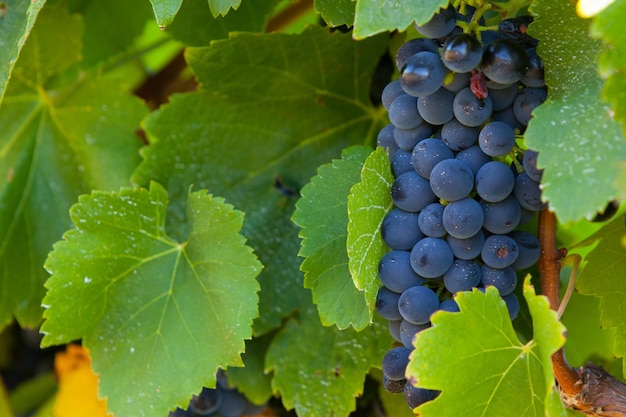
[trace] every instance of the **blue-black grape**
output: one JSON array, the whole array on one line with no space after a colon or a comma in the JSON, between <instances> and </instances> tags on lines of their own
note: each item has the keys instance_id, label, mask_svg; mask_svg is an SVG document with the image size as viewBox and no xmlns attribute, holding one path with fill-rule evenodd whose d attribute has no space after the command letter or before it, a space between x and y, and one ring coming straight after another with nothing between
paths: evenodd
<instances>
[{"instance_id":1,"label":"blue-black grape","mask_svg":"<svg viewBox=\"0 0 626 417\"><path fill-rule=\"evenodd\" d=\"M460 150L454 158L464 162L470 167L474 175L476 175L479 169L486 163L492 160L492 158L485 154L482 150L478 145L473 145L466 149Z\"/></svg>"},{"instance_id":2,"label":"blue-black grape","mask_svg":"<svg viewBox=\"0 0 626 417\"><path fill-rule=\"evenodd\" d=\"M394 99L390 105L388 113L391 123L395 126L402 129L412 129L420 125L423 121L422 117L419 114L417 107L417 98L407 94L403 94Z\"/></svg>"},{"instance_id":3,"label":"blue-black grape","mask_svg":"<svg viewBox=\"0 0 626 417\"><path fill-rule=\"evenodd\" d=\"M418 212L428 204L435 202L437 198L431 189L429 181L420 176L417 172L413 171L402 174L396 178L392 186L391 194L394 204L400 209L411 212ZM414 167L416 162L413 159Z\"/></svg>"},{"instance_id":4,"label":"blue-black grape","mask_svg":"<svg viewBox=\"0 0 626 417\"><path fill-rule=\"evenodd\" d=\"M536 48L530 48L526 50L529 60L529 66L527 70L521 80L522 83L528 87L535 88L540 88L545 86L544 71L544 67L543 62L540 56L536 53Z\"/></svg>"},{"instance_id":5,"label":"blue-black grape","mask_svg":"<svg viewBox=\"0 0 626 417\"><path fill-rule=\"evenodd\" d=\"M433 400L439 395L440 391L438 391L420 388L413 386L410 382L406 382L405 387L404 394L405 400L409 408L413 409L426 402Z\"/></svg>"},{"instance_id":6,"label":"blue-black grape","mask_svg":"<svg viewBox=\"0 0 626 417\"><path fill-rule=\"evenodd\" d=\"M383 286L378 289L376 301L375 305L376 310L381 316L387 320L394 321L402 319L398 307L398 303L400 295L399 293L396 293Z\"/></svg>"},{"instance_id":7,"label":"blue-black grape","mask_svg":"<svg viewBox=\"0 0 626 417\"><path fill-rule=\"evenodd\" d=\"M424 281L411 267L410 252L406 251L394 250L384 255L379 264L379 268L378 272L382 284L390 290L395 292L400 293L412 286L422 285Z\"/></svg>"},{"instance_id":8,"label":"blue-black grape","mask_svg":"<svg viewBox=\"0 0 626 417\"><path fill-rule=\"evenodd\" d=\"M406 94L402 88L399 80L394 80L387 84L384 88L381 94L381 101L385 109L388 110L390 106L394 99L401 95Z\"/></svg>"},{"instance_id":9,"label":"blue-black grape","mask_svg":"<svg viewBox=\"0 0 626 417\"><path fill-rule=\"evenodd\" d=\"M513 292L509 294L502 297L502 298L506 305L509 312L510 319L513 320L518 316L520 309L520 305L519 301L517 297Z\"/></svg>"},{"instance_id":10,"label":"blue-black grape","mask_svg":"<svg viewBox=\"0 0 626 417\"><path fill-rule=\"evenodd\" d=\"M408 41L403 44L398 50L396 54L396 65L398 70L401 71L406 64L407 60L412 56L420 52L429 51L427 52L438 53L438 47L436 43L432 39L422 38L416 38Z\"/></svg>"},{"instance_id":11,"label":"blue-black grape","mask_svg":"<svg viewBox=\"0 0 626 417\"><path fill-rule=\"evenodd\" d=\"M405 378L405 370L409 361L410 349L403 347L396 347L389 350L384 356L382 362L382 373L388 378L392 380L401 380Z\"/></svg>"},{"instance_id":12,"label":"blue-black grape","mask_svg":"<svg viewBox=\"0 0 626 417\"><path fill-rule=\"evenodd\" d=\"M482 72L490 79L498 83L507 85L519 81L525 73L529 65L529 60L524 48L518 44L507 39L496 39L485 47L482 58L481 67Z\"/></svg>"},{"instance_id":13,"label":"blue-black grape","mask_svg":"<svg viewBox=\"0 0 626 417\"><path fill-rule=\"evenodd\" d=\"M408 152L412 152L415 146L422 140L430 137L432 133L432 126L425 122L424 122L411 129L401 129L396 127L393 133L395 141L399 148Z\"/></svg>"},{"instance_id":14,"label":"blue-black grape","mask_svg":"<svg viewBox=\"0 0 626 417\"><path fill-rule=\"evenodd\" d=\"M410 251L417 242L423 238L419 225L419 213L408 212L394 207L385 217L381 226L381 235L386 244L393 249Z\"/></svg>"},{"instance_id":15,"label":"blue-black grape","mask_svg":"<svg viewBox=\"0 0 626 417\"><path fill-rule=\"evenodd\" d=\"M459 122L467 126L474 127L479 126L489 120L493 109L492 101L488 96L484 98L478 98L468 86L458 92L453 102L453 111L454 115Z\"/></svg>"},{"instance_id":16,"label":"blue-black grape","mask_svg":"<svg viewBox=\"0 0 626 417\"><path fill-rule=\"evenodd\" d=\"M430 323L418 324L414 324L404 319L400 323L400 334L401 342L405 348L413 349L413 341L416 334L430 327Z\"/></svg>"},{"instance_id":17,"label":"blue-black grape","mask_svg":"<svg viewBox=\"0 0 626 417\"><path fill-rule=\"evenodd\" d=\"M430 174L430 183L432 190L437 197L447 201L456 201L465 198L472 190L474 183L474 176L470 167L465 163L456 159L446 159L436 164L433 168Z\"/></svg>"},{"instance_id":18,"label":"blue-black grape","mask_svg":"<svg viewBox=\"0 0 626 417\"><path fill-rule=\"evenodd\" d=\"M497 121L493 121L484 126L480 131L478 141L479 145L485 154L494 157L498 157L507 155L512 150L515 145L515 132L511 126L503 122Z\"/></svg>"},{"instance_id":19,"label":"blue-black grape","mask_svg":"<svg viewBox=\"0 0 626 417\"><path fill-rule=\"evenodd\" d=\"M489 232L497 234L505 234L514 230L519 224L521 217L521 208L516 198L511 195L501 201L493 203L482 200L480 202L484 212L484 222L483 227Z\"/></svg>"},{"instance_id":20,"label":"blue-black grape","mask_svg":"<svg viewBox=\"0 0 626 417\"><path fill-rule=\"evenodd\" d=\"M483 51L480 43L474 35L465 33L462 33L449 37L443 46L442 51L442 60L445 66L451 70L458 73L463 73L468 72L478 66L481 60Z\"/></svg>"},{"instance_id":21,"label":"blue-black grape","mask_svg":"<svg viewBox=\"0 0 626 417\"><path fill-rule=\"evenodd\" d=\"M401 73L400 79L402 87L406 93L412 96L426 96L431 94L438 90L443 84L445 73L443 65L438 55L432 52L424 51L411 56L407 61Z\"/></svg>"},{"instance_id":22,"label":"blue-black grape","mask_svg":"<svg viewBox=\"0 0 626 417\"><path fill-rule=\"evenodd\" d=\"M413 167L420 176L426 179L429 179L432 170L435 165L441 161L448 159L454 158L454 155L442 140L433 138L429 138L418 143L413 150L412 155L412 159Z\"/></svg>"},{"instance_id":23,"label":"blue-black grape","mask_svg":"<svg viewBox=\"0 0 626 417\"><path fill-rule=\"evenodd\" d=\"M478 286L481 281L481 268L475 261L457 259L453 263L449 270L443 275L443 281L446 289L453 294L460 291L469 291L474 287Z\"/></svg>"},{"instance_id":24,"label":"blue-black grape","mask_svg":"<svg viewBox=\"0 0 626 417\"><path fill-rule=\"evenodd\" d=\"M398 319L400 320L390 320L388 323L388 328L391 335L395 341L400 342L401 342L400 331L400 325L402 321L402 319Z\"/></svg>"},{"instance_id":25,"label":"blue-black grape","mask_svg":"<svg viewBox=\"0 0 626 417\"><path fill-rule=\"evenodd\" d=\"M531 211L540 211L547 207L547 204L541 201L541 191L538 183L530 178L526 172L518 175L515 181L515 186L513 192L521 207Z\"/></svg>"},{"instance_id":26,"label":"blue-black grape","mask_svg":"<svg viewBox=\"0 0 626 417\"><path fill-rule=\"evenodd\" d=\"M443 212L443 226L450 236L460 239L467 239L477 234L482 228L484 221L484 211L480 204L471 198L465 198L460 200L448 203Z\"/></svg>"},{"instance_id":27,"label":"blue-black grape","mask_svg":"<svg viewBox=\"0 0 626 417\"><path fill-rule=\"evenodd\" d=\"M459 151L470 147L476 143L479 133L479 128L466 126L461 123L456 119L452 119L443 125L441 129L441 140L453 151Z\"/></svg>"},{"instance_id":28,"label":"blue-black grape","mask_svg":"<svg viewBox=\"0 0 626 417\"><path fill-rule=\"evenodd\" d=\"M442 276L449 268L452 264L454 257L452 252L446 241L438 238L426 237L418 242L413 248L410 255L411 265L417 274L426 278L437 278Z\"/></svg>"},{"instance_id":29,"label":"blue-black grape","mask_svg":"<svg viewBox=\"0 0 626 417\"><path fill-rule=\"evenodd\" d=\"M540 182L543 174L543 169L537 169L537 162L538 152L529 149L524 152L523 159L523 166L526 173L531 179L537 182Z\"/></svg>"},{"instance_id":30,"label":"blue-black grape","mask_svg":"<svg viewBox=\"0 0 626 417\"><path fill-rule=\"evenodd\" d=\"M440 306L439 309L443 311L452 312L460 312L460 309L456 301L452 299L447 299L440 302Z\"/></svg>"},{"instance_id":31,"label":"blue-black grape","mask_svg":"<svg viewBox=\"0 0 626 417\"><path fill-rule=\"evenodd\" d=\"M377 140L377 146L382 147L388 151L389 157L391 159L399 148L394 138L394 127L392 124L388 124L378 133Z\"/></svg>"},{"instance_id":32,"label":"blue-black grape","mask_svg":"<svg viewBox=\"0 0 626 417\"><path fill-rule=\"evenodd\" d=\"M514 239L518 246L519 250L519 255L515 262L511 265L514 269L519 270L529 268L537 263L540 256L540 243L536 236L526 231L519 231L515 230L507 235Z\"/></svg>"},{"instance_id":33,"label":"blue-black grape","mask_svg":"<svg viewBox=\"0 0 626 417\"><path fill-rule=\"evenodd\" d=\"M519 122L515 116L513 105L512 105L500 111L494 111L492 116L494 121L498 121L503 122L511 126L514 130L518 130L521 132L525 131L526 126Z\"/></svg>"},{"instance_id":34,"label":"blue-black grape","mask_svg":"<svg viewBox=\"0 0 626 417\"><path fill-rule=\"evenodd\" d=\"M237 417L241 416L246 408L247 404L247 400L243 394L236 390L231 390L227 391L222 391L222 399L220 405L217 410L218 414L223 417Z\"/></svg>"},{"instance_id":35,"label":"blue-black grape","mask_svg":"<svg viewBox=\"0 0 626 417\"><path fill-rule=\"evenodd\" d=\"M435 237L444 237L447 233L443 225L443 221L442 216L443 216L444 206L439 203L431 203L424 208L419 214L418 221L420 231L426 236Z\"/></svg>"},{"instance_id":36,"label":"blue-black grape","mask_svg":"<svg viewBox=\"0 0 626 417\"><path fill-rule=\"evenodd\" d=\"M479 257L485 240L484 233L479 230L476 234L468 238L462 239L457 238L451 235L447 236L446 240L456 258L466 260L470 260Z\"/></svg>"},{"instance_id":37,"label":"blue-black grape","mask_svg":"<svg viewBox=\"0 0 626 417\"><path fill-rule=\"evenodd\" d=\"M401 293L398 304L400 313L404 319L413 324L427 324L430 320L430 316L439 308L439 302L437 294L429 288L421 285L408 288Z\"/></svg>"},{"instance_id":38,"label":"blue-black grape","mask_svg":"<svg viewBox=\"0 0 626 417\"><path fill-rule=\"evenodd\" d=\"M395 394L401 393L405 390L406 379L397 380L393 380L388 378L384 375L383 376L383 386L386 391L390 393Z\"/></svg>"},{"instance_id":39,"label":"blue-black grape","mask_svg":"<svg viewBox=\"0 0 626 417\"><path fill-rule=\"evenodd\" d=\"M391 159L391 165L394 176L397 177L406 172L414 171L412 163L412 153L399 149L394 155Z\"/></svg>"},{"instance_id":40,"label":"blue-black grape","mask_svg":"<svg viewBox=\"0 0 626 417\"><path fill-rule=\"evenodd\" d=\"M416 30L426 38L435 39L441 38L446 36L456 27L457 10L452 6L450 6L441 10L437 13L427 22L421 25L415 24Z\"/></svg>"},{"instance_id":41,"label":"blue-black grape","mask_svg":"<svg viewBox=\"0 0 626 417\"><path fill-rule=\"evenodd\" d=\"M198 396L194 395L189 404L189 409L199 416L208 416L216 412L220 406L222 401L222 391L218 389L212 389L204 387Z\"/></svg>"},{"instance_id":42,"label":"blue-black grape","mask_svg":"<svg viewBox=\"0 0 626 417\"><path fill-rule=\"evenodd\" d=\"M507 87L502 89L488 89L488 93L492 100L493 108L494 112L503 110L508 107L512 105L519 92L519 86L516 82Z\"/></svg>"},{"instance_id":43,"label":"blue-black grape","mask_svg":"<svg viewBox=\"0 0 626 417\"><path fill-rule=\"evenodd\" d=\"M443 87L448 90L455 93L470 85L470 73L464 73L448 72L444 78Z\"/></svg>"},{"instance_id":44,"label":"blue-black grape","mask_svg":"<svg viewBox=\"0 0 626 417\"><path fill-rule=\"evenodd\" d=\"M546 100L547 93L544 89L538 88L525 88L519 93L514 102L513 107L515 116L520 123L524 125L527 125L532 116L532 111Z\"/></svg>"},{"instance_id":45,"label":"blue-black grape","mask_svg":"<svg viewBox=\"0 0 626 417\"><path fill-rule=\"evenodd\" d=\"M475 187L478 195L484 200L490 202L496 202L501 201L508 197L513 190L515 183L515 178L513 173L506 164L498 161L490 161L483 165L476 174L475 181Z\"/></svg>"},{"instance_id":46,"label":"blue-black grape","mask_svg":"<svg viewBox=\"0 0 626 417\"><path fill-rule=\"evenodd\" d=\"M419 114L426 122L435 125L441 125L450 121L453 117L452 103L455 97L453 93L443 88L439 88L437 91L427 96L422 96L418 98L417 105Z\"/></svg>"},{"instance_id":47,"label":"blue-black grape","mask_svg":"<svg viewBox=\"0 0 626 417\"><path fill-rule=\"evenodd\" d=\"M492 268L484 264L481 268L481 283L483 287L492 286L498 289L501 296L505 296L513 292L517 283L517 276L514 269L511 266L503 269L498 269Z\"/></svg>"},{"instance_id":48,"label":"blue-black grape","mask_svg":"<svg viewBox=\"0 0 626 417\"><path fill-rule=\"evenodd\" d=\"M519 248L515 240L507 235L501 235L495 234L486 238L481 253L481 258L485 264L493 268L502 269L512 265L517 259L519 255Z\"/></svg>"}]
</instances>

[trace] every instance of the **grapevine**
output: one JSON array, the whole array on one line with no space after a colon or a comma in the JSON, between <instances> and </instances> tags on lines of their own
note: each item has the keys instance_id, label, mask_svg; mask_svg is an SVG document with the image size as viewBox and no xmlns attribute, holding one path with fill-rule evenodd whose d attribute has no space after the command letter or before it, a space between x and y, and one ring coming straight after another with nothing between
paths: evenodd
<instances>
[{"instance_id":1,"label":"grapevine","mask_svg":"<svg viewBox=\"0 0 626 417\"><path fill-rule=\"evenodd\" d=\"M626 140L625 1L443 0L412 2L373 0L110 0L0 1L0 417L201 417L340 417L575 416L626 417L624 283L626 268Z\"/></svg>"}]
</instances>

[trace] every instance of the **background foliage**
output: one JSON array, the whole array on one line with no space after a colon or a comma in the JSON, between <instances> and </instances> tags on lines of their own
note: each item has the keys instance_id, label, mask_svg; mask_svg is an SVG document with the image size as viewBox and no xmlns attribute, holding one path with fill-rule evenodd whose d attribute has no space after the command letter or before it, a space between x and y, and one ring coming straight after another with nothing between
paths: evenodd
<instances>
[{"instance_id":1,"label":"background foliage","mask_svg":"<svg viewBox=\"0 0 626 417\"><path fill-rule=\"evenodd\" d=\"M377 285L376 268L384 249L377 231L389 206L391 176L384 151L374 151L378 131L388 122L379 100L380 91L393 74L390 57L406 38L416 36L410 25L425 22L448 1L252 0L37 1L7 0L0 2L0 320L0 363L7 364L15 329L42 328L44 347L80 340L91 353L93 370L99 375L99 392L114 415L164 416L206 386L214 385L216 368L228 369L229 378L256 404L275 397L301 417L346 416L355 409L368 380L378 380L381 358L392 342L385 325L372 312ZM459 392L473 386L471 399L482 398L487 415L508 415L511 397L523 392L537 398L527 415L563 415L555 396L548 355L563 343L574 366L591 359L621 376L626 343L620 294L626 293L626 265L623 211L612 221L590 224L595 214L626 195L624 35L619 24L626 16L626 0L618 0L592 19L578 17L574 2L546 0L511 1L536 16L529 32L539 40L549 88L548 101L537 109L525 135L525 145L540 151L539 165L544 168L544 197L559 219L559 243L584 256L576 293L562 319L569 337L528 282L519 290L528 303L513 326L501 317L504 306L491 292L462 294L459 315L439 314L436 327L417 343L433 339L411 363L411 374L429 388ZM481 363L483 375L498 375L512 363L530 368L528 375L502 379L501 386L476 385L476 367L466 338L488 338L496 327L505 339L493 341L495 348L529 356L492 355ZM424 408L424 415L459 415L454 407L472 406L444 395ZM0 415L39 407L14 393L0 392ZM401 400L382 391L374 393L389 415L410 414ZM43 386L53 390L57 383L49 377ZM328 27L353 26L349 32Z\"/></svg>"}]
</instances>

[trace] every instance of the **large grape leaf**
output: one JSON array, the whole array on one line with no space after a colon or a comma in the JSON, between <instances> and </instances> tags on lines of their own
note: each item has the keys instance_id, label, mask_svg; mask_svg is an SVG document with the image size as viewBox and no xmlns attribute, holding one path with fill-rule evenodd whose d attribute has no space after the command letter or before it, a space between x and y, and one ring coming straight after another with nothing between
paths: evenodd
<instances>
[{"instance_id":1,"label":"large grape leaf","mask_svg":"<svg viewBox=\"0 0 626 417\"><path fill-rule=\"evenodd\" d=\"M311 305L300 313L297 319L290 319L273 340L267 355L266 364L267 371L273 371L274 375L272 385L275 392L280 394L284 405L288 409L294 408L299 417L347 417L356 407L355 397L363 392L364 379L371 367L379 368L384 354L389 349L391 342L386 322L379 317L365 330L358 332L351 328L340 330L333 326L327 328L321 324L315 308Z\"/></svg>"},{"instance_id":2,"label":"large grape leaf","mask_svg":"<svg viewBox=\"0 0 626 417\"><path fill-rule=\"evenodd\" d=\"M372 152L371 148L361 146L346 148L342 153L342 158L320 167L317 174L301 191L301 196L291 220L303 229L298 234L302 241L298 255L305 258L300 269L305 272L304 286L312 290L313 302L317 305L321 321L325 326L335 324L341 329L350 326L360 330L369 324L371 317L364 295L354 286L348 266L349 259L346 247L348 220L348 197L351 187L359 180L362 167L367 157Z\"/></svg>"},{"instance_id":3,"label":"large grape leaf","mask_svg":"<svg viewBox=\"0 0 626 417\"><path fill-rule=\"evenodd\" d=\"M145 121L145 127L152 145L143 150L144 161L134 175L134 181L146 185L152 178L166 186L172 202L170 210L174 216L190 183L222 196L247 214L244 231L266 268L260 277L261 287L260 316L255 325L255 335L279 326L281 319L300 307L312 295L302 287L302 275L299 269L297 228L290 220L299 188L308 182L318 166L339 156L342 149L353 144L373 143L381 125L382 113L370 106L368 99L369 78L384 47L384 39L373 38L363 42L354 42L348 34L331 33L321 28L314 28L297 35L273 34L235 34L229 41L216 41L209 48L188 48L187 59L201 84L199 92L172 97L171 104L164 106Z\"/></svg>"},{"instance_id":4,"label":"large grape leaf","mask_svg":"<svg viewBox=\"0 0 626 417\"><path fill-rule=\"evenodd\" d=\"M45 0L34 0L29 2L20 0L5 0L0 5L0 103L1 103L11 74L21 50L33 27L39 12L45 4Z\"/></svg>"},{"instance_id":5,"label":"large grape leaf","mask_svg":"<svg viewBox=\"0 0 626 417\"><path fill-rule=\"evenodd\" d=\"M601 99L602 82L598 77L595 64L600 48L600 42L591 38L589 32L590 21L579 18L575 13L575 3L539 0L532 3L531 10L536 17L528 31L540 40L538 51L544 61L546 73L546 82L549 86L548 101L536 109L525 134L526 145L540 152L538 164L545 169L542 181L543 197L563 223L591 217L603 210L609 200L614 198L619 191L615 183L622 169L618 164L626 159L626 145L620 125L611 116L612 110Z\"/></svg>"},{"instance_id":6,"label":"large grape leaf","mask_svg":"<svg viewBox=\"0 0 626 417\"><path fill-rule=\"evenodd\" d=\"M348 199L348 205L347 248L349 260L349 268L356 288L364 292L364 296L370 312L370 320L373 313L377 292L380 285L378 278L378 267L380 259L388 249L380 233L382 222L387 212L391 210L393 203L391 197L391 186L393 182L393 175L390 168L388 155L384 149L380 147L371 153L365 162L361 174L361 181L352 187Z\"/></svg>"},{"instance_id":7,"label":"large grape leaf","mask_svg":"<svg viewBox=\"0 0 626 417\"><path fill-rule=\"evenodd\" d=\"M134 133L146 111L140 101L120 89L110 81L90 73L77 80L66 76L67 83L58 82L63 71L80 61L82 22L79 15L71 15L61 6L44 8L23 50L12 75L0 113L2 132L0 139L0 329L15 315L22 325L37 326L41 319L41 301L44 292L43 283L47 276L42 266L51 246L70 225L67 211L78 195L94 188L111 190L127 184L131 173L139 162L138 150L142 142Z\"/></svg>"},{"instance_id":8,"label":"large grape leaf","mask_svg":"<svg viewBox=\"0 0 626 417\"><path fill-rule=\"evenodd\" d=\"M354 22L354 38L361 39L381 32L397 30L403 31L414 21L420 24L427 22L441 7L444 7L450 2L447 0L357 0L356 11Z\"/></svg>"},{"instance_id":9,"label":"large grape leaf","mask_svg":"<svg viewBox=\"0 0 626 417\"><path fill-rule=\"evenodd\" d=\"M600 75L606 79L601 95L610 103L615 119L621 123L623 132L626 132L626 51L623 47L626 43L626 34L620 24L626 17L626 3L619 1L613 3L594 18L592 26L592 35L602 39L604 47L599 57L598 67ZM621 192L620 199L626 198L626 160L620 165L621 171L618 188Z\"/></svg>"},{"instance_id":10,"label":"large grape leaf","mask_svg":"<svg viewBox=\"0 0 626 417\"><path fill-rule=\"evenodd\" d=\"M594 295L600 298L601 323L604 328L616 328L614 354L620 357L626 356L626 314L624 300L626 293L626 285L623 280L626 269L626 230L623 217L619 216L600 230L590 238L590 242L598 241L597 246L585 258L586 263L577 280L577 288L582 294Z\"/></svg>"},{"instance_id":11,"label":"large grape leaf","mask_svg":"<svg viewBox=\"0 0 626 417\"><path fill-rule=\"evenodd\" d=\"M184 406L191 393L198 393L202 386L214 386L216 368L242 364L240 356L244 349L244 339L252 337L252 320L258 315L258 283L255 279L262 267L240 233L244 215L220 199L201 191L190 193L185 205L187 237L174 240L165 231L166 221L180 227L177 219L168 218L166 211L168 203L166 191L157 183L152 183L149 190L124 188L118 193L98 191L82 196L70 211L75 229L66 232L63 240L55 244L44 267L53 275L46 283L47 293L44 300L43 346L66 343L79 338L90 351L94 369L100 376L99 395L108 397L108 409L116 415L164 416L175 405Z\"/></svg>"},{"instance_id":12,"label":"large grape leaf","mask_svg":"<svg viewBox=\"0 0 626 417\"><path fill-rule=\"evenodd\" d=\"M320 13L325 22L330 26L338 26L343 25L352 26L354 21L355 13L355 3L351 0L315 0L314 5L316 11Z\"/></svg>"},{"instance_id":13,"label":"large grape leaf","mask_svg":"<svg viewBox=\"0 0 626 417\"><path fill-rule=\"evenodd\" d=\"M184 0L150 0L157 23L159 27L163 29L172 23L182 4Z\"/></svg>"},{"instance_id":14,"label":"large grape leaf","mask_svg":"<svg viewBox=\"0 0 626 417\"><path fill-rule=\"evenodd\" d=\"M419 386L443 391L435 400L421 405L415 410L422 417L509 415L511 410L515 410L515 416L553 416L561 414L563 407L554 401L553 394L555 387L550 355L563 345L565 329L559 322L544 296L536 296L528 277L524 284L524 295L533 319L534 339L525 344L518 339L509 317L508 310L495 288L490 287L483 293L476 289L471 292L459 292L456 297L461 313L439 312L432 316L433 327L421 332L416 336L415 345L407 371L407 377Z\"/></svg>"}]
</instances>

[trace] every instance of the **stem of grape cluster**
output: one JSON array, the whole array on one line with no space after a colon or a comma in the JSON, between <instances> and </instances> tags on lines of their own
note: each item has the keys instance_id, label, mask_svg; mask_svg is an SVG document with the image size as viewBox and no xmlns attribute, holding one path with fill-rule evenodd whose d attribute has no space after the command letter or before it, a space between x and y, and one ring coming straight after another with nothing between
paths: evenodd
<instances>
[{"instance_id":1,"label":"stem of grape cluster","mask_svg":"<svg viewBox=\"0 0 626 417\"><path fill-rule=\"evenodd\" d=\"M541 255L537 265L540 272L542 292L549 300L550 308L556 311L559 307L560 303L560 277L561 261L565 253L557 248L556 239L556 216L546 209L539 213L539 223L538 236L541 247ZM582 388L580 384L577 384L579 377L578 373L568 364L563 348L562 348L552 355L552 360L555 377L561 390L568 395L573 396L579 394Z\"/></svg>"}]
</instances>

